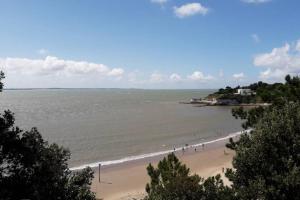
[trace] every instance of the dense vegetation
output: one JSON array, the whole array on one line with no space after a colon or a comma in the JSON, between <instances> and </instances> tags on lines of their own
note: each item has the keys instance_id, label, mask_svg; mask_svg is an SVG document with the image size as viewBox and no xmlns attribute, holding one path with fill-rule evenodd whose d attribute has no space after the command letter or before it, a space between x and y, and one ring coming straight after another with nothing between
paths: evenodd
<instances>
[{"instance_id":1,"label":"dense vegetation","mask_svg":"<svg viewBox=\"0 0 300 200\"><path fill-rule=\"evenodd\" d=\"M300 106L299 102L293 103L287 102L280 107L274 106L266 109L257 122L253 126L253 131L249 134L243 134L239 141L235 143L231 142L230 147L236 151L236 155L233 160L233 169L228 170L226 175L232 182L232 186L238 199L279 199L283 200L294 199L300 199L300 122Z\"/></svg>"},{"instance_id":2,"label":"dense vegetation","mask_svg":"<svg viewBox=\"0 0 300 200\"><path fill-rule=\"evenodd\" d=\"M175 166L181 165L181 167L173 167L175 158L170 159L169 157L160 162L156 170L151 164L148 168L148 173L151 179L151 183L146 186L147 195L146 199L150 200L163 199L167 200L176 199L214 199L253 200L261 199L268 200L289 200L300 199L300 93L299 89L300 85L299 77L294 77L286 76L286 84L272 84L272 85L261 83L250 85L251 89L256 91L262 97L266 100L269 99L263 95L267 93L274 96L268 101L273 103L268 107L259 107L248 110L241 108L233 110L233 117L244 119L243 128L253 130L249 133L244 133L239 140L235 142L231 139L227 147L237 152L232 161L233 169L226 169L226 177L232 182L230 187L224 185L219 175L215 177L211 177L205 180L195 175L190 175L187 167L183 165L183 169L180 162L176 161ZM229 87L223 93L234 92ZM192 195L192 197L187 197L187 195ZM210 182L209 186L205 183Z\"/></svg>"},{"instance_id":3,"label":"dense vegetation","mask_svg":"<svg viewBox=\"0 0 300 200\"><path fill-rule=\"evenodd\" d=\"M148 195L144 200L172 200L176 199L185 200L222 200L231 199L232 195L231 188L224 186L223 182L219 174L215 177L211 177L205 180L201 178L197 175L190 175L190 170L183 164L182 164L174 154L171 154L159 162L157 169L156 169L150 164L147 168L148 173L151 179L150 183L146 185L146 191Z\"/></svg>"},{"instance_id":4,"label":"dense vegetation","mask_svg":"<svg viewBox=\"0 0 300 200\"><path fill-rule=\"evenodd\" d=\"M3 86L2 80L5 78L4 72L0 71L0 92L2 92Z\"/></svg>"},{"instance_id":5,"label":"dense vegetation","mask_svg":"<svg viewBox=\"0 0 300 200\"><path fill-rule=\"evenodd\" d=\"M251 84L248 86L244 86L242 87L238 86L234 88L228 87L219 89L218 91L208 96L208 98L229 99L235 100L240 103L273 103L280 102L284 99L290 101L297 101L300 97L300 77L295 77L291 78L288 74L285 78L285 83L278 83L270 84L259 81L259 82ZM237 90L242 88L243 89L250 89L256 94L248 95L249 96L236 95Z\"/></svg>"},{"instance_id":6,"label":"dense vegetation","mask_svg":"<svg viewBox=\"0 0 300 200\"><path fill-rule=\"evenodd\" d=\"M93 177L93 172L89 167L79 172L70 172L67 162L70 157L70 152L64 148L54 144L48 144L42 137L36 128L33 128L29 131L24 131L14 125L15 120L12 112L8 110L0 115L0 200L17 200L21 199L40 200L52 200L56 199L65 200L95 200L95 195L90 190L91 181ZM0 76L0 89L2 90L3 85L1 81L5 76L1 71Z\"/></svg>"}]
</instances>

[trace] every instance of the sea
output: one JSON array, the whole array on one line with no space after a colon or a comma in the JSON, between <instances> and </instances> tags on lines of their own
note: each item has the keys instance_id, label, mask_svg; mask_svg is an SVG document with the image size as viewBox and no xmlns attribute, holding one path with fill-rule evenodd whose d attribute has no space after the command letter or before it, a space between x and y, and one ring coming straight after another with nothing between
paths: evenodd
<instances>
[{"instance_id":1,"label":"sea","mask_svg":"<svg viewBox=\"0 0 300 200\"><path fill-rule=\"evenodd\" d=\"M33 89L31 90L4 90L0 95L0 112L8 109L15 113L16 125L25 131L37 127L43 138L51 143L56 143L70 149L71 155L69 166L73 169L79 169L85 166L96 166L99 162L108 165L151 156L187 145L198 144L218 139L241 130L241 121L231 117L231 107L212 106L202 107L196 105L179 103L187 102L192 98L202 98L215 91L213 90L154 90L132 89Z\"/></svg>"}]
</instances>

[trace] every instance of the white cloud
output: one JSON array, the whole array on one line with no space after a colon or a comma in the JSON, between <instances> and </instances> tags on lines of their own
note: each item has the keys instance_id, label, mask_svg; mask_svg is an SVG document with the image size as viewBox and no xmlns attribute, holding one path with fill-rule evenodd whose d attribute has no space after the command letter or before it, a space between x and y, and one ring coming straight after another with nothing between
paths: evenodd
<instances>
[{"instance_id":1,"label":"white cloud","mask_svg":"<svg viewBox=\"0 0 300 200\"><path fill-rule=\"evenodd\" d=\"M209 12L209 9L206 7L205 7L199 3L187 3L189 4L185 4L179 7L174 7L174 12L177 17L182 18L183 18L198 14L205 15Z\"/></svg>"},{"instance_id":2,"label":"white cloud","mask_svg":"<svg viewBox=\"0 0 300 200\"><path fill-rule=\"evenodd\" d=\"M296 51L300 52L300 40L298 40L296 44L296 48L295 46Z\"/></svg>"},{"instance_id":3,"label":"white cloud","mask_svg":"<svg viewBox=\"0 0 300 200\"><path fill-rule=\"evenodd\" d=\"M155 72L156 73L152 73L150 76L150 82L156 82L154 83L161 82L164 80L164 76L162 74Z\"/></svg>"},{"instance_id":4,"label":"white cloud","mask_svg":"<svg viewBox=\"0 0 300 200\"><path fill-rule=\"evenodd\" d=\"M261 41L259 36L256 34L252 34L251 37L255 43L259 43Z\"/></svg>"},{"instance_id":5,"label":"white cloud","mask_svg":"<svg viewBox=\"0 0 300 200\"><path fill-rule=\"evenodd\" d=\"M127 77L128 81L133 83L137 82L137 73L139 72L136 71L132 71L134 72L129 72L127 75Z\"/></svg>"},{"instance_id":6,"label":"white cloud","mask_svg":"<svg viewBox=\"0 0 300 200\"><path fill-rule=\"evenodd\" d=\"M124 70L121 68L115 68L113 69L109 72L108 73L109 76L118 76L119 77L123 75L124 74Z\"/></svg>"},{"instance_id":7,"label":"white cloud","mask_svg":"<svg viewBox=\"0 0 300 200\"><path fill-rule=\"evenodd\" d=\"M278 79L282 78L287 74L289 74L296 75L300 73L300 59L299 42L296 42L298 43L292 45L288 44L288 43L283 46L278 48L274 48L271 52L267 53L265 53L255 56L254 61L254 65L258 67L266 68L267 69L260 74L261 78L263 78L267 79L274 78Z\"/></svg>"},{"instance_id":8,"label":"white cloud","mask_svg":"<svg viewBox=\"0 0 300 200\"><path fill-rule=\"evenodd\" d=\"M272 1L270 0L242 0L242 2L255 4L266 3Z\"/></svg>"},{"instance_id":9,"label":"white cloud","mask_svg":"<svg viewBox=\"0 0 300 200\"><path fill-rule=\"evenodd\" d=\"M181 76L175 73L174 73L170 75L169 78L171 81L176 82L181 81L182 80Z\"/></svg>"},{"instance_id":10,"label":"white cloud","mask_svg":"<svg viewBox=\"0 0 300 200\"><path fill-rule=\"evenodd\" d=\"M260 78L265 79L281 79L287 75L287 74L284 70L278 69L271 70L269 67L267 70L260 72Z\"/></svg>"},{"instance_id":11,"label":"white cloud","mask_svg":"<svg viewBox=\"0 0 300 200\"><path fill-rule=\"evenodd\" d=\"M194 71L196 72L192 72L194 73L188 76L189 81L190 80L197 81L203 81L212 80L213 78L213 77L209 75L204 75L202 72L198 71Z\"/></svg>"},{"instance_id":12,"label":"white cloud","mask_svg":"<svg viewBox=\"0 0 300 200\"><path fill-rule=\"evenodd\" d=\"M45 55L49 53L50 52L46 49L42 48L43 49L40 49L36 52L41 55Z\"/></svg>"},{"instance_id":13,"label":"white cloud","mask_svg":"<svg viewBox=\"0 0 300 200\"><path fill-rule=\"evenodd\" d=\"M97 74L103 76L114 76L118 77L123 76L124 70L120 68L115 68L111 69L108 67L102 64L93 63L84 61L77 61L60 59L52 56L48 56L44 59L39 59L17 58L0 58L0 66L4 66L4 70L6 71L25 74L45 75L49 75L68 74L66 75L75 74Z\"/></svg>"},{"instance_id":14,"label":"white cloud","mask_svg":"<svg viewBox=\"0 0 300 200\"><path fill-rule=\"evenodd\" d=\"M219 72L219 77L222 78L224 76L223 69L220 69Z\"/></svg>"},{"instance_id":15,"label":"white cloud","mask_svg":"<svg viewBox=\"0 0 300 200\"><path fill-rule=\"evenodd\" d=\"M279 68L291 64L290 61L291 58L289 54L290 49L290 45L289 44L285 44L283 47L275 48L269 53L267 53L261 54L256 56L254 60L254 65L257 66L268 67L275 68Z\"/></svg>"},{"instance_id":16,"label":"white cloud","mask_svg":"<svg viewBox=\"0 0 300 200\"><path fill-rule=\"evenodd\" d=\"M167 0L151 0L152 3L157 3L162 5L163 4L167 3L169 1Z\"/></svg>"},{"instance_id":17,"label":"white cloud","mask_svg":"<svg viewBox=\"0 0 300 200\"><path fill-rule=\"evenodd\" d=\"M233 74L232 77L237 80L242 80L244 77L245 79L245 77L244 73L235 73L237 74Z\"/></svg>"}]
</instances>

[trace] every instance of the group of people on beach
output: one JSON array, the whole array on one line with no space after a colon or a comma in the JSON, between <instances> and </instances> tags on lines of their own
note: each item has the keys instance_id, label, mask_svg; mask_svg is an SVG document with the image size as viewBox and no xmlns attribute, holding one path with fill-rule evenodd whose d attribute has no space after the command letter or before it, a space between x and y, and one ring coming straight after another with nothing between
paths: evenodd
<instances>
[{"instance_id":1,"label":"group of people on beach","mask_svg":"<svg viewBox=\"0 0 300 200\"><path fill-rule=\"evenodd\" d=\"M184 155L185 150L191 147L192 147L194 146L189 146L187 143L186 145L182 147L182 152ZM204 150L205 145L203 142L202 146L202 150ZM197 152L197 148L195 145L194 151ZM176 152L176 148L174 147L173 151Z\"/></svg>"}]
</instances>

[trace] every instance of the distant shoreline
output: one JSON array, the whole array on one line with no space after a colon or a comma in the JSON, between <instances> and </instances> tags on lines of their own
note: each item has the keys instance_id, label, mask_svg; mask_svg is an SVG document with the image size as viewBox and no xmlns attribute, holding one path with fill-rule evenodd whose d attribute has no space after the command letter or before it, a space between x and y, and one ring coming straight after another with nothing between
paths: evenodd
<instances>
[{"instance_id":1,"label":"distant shoreline","mask_svg":"<svg viewBox=\"0 0 300 200\"><path fill-rule=\"evenodd\" d=\"M214 106L212 107L216 106L220 106L222 107L226 106L233 107L237 106L248 107L265 106L268 106L272 104L268 103L253 103L245 104L247 103L235 104L212 104L214 105L209 104L199 103L183 102L178 102L181 104L186 104L195 105L193 106L197 107Z\"/></svg>"}]
</instances>

